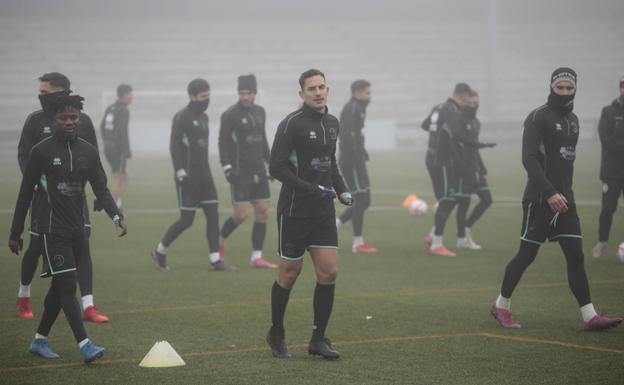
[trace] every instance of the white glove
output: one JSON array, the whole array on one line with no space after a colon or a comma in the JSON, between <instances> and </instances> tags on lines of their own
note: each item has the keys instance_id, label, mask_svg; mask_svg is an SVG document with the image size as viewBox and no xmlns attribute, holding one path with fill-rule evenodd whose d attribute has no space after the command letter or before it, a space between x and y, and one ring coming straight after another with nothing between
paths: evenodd
<instances>
[{"instance_id":1,"label":"white glove","mask_svg":"<svg viewBox=\"0 0 624 385\"><path fill-rule=\"evenodd\" d=\"M180 169L176 171L176 177L179 182L181 182L188 176L185 170L186 169Z\"/></svg>"}]
</instances>

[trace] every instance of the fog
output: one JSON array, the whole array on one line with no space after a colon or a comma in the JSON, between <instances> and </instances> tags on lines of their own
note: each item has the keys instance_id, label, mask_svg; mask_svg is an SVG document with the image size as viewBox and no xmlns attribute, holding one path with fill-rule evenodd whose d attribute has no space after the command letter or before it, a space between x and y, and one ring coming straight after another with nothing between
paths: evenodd
<instances>
[{"instance_id":1,"label":"fog","mask_svg":"<svg viewBox=\"0 0 624 385\"><path fill-rule=\"evenodd\" d=\"M267 110L267 129L270 140L280 119L299 105L297 76L309 67L324 70L330 90L329 110L337 115L349 96L349 84L358 77L372 81L373 100L368 109L366 127L367 142L372 151L403 146L424 146L424 133L417 126L432 107L449 96L456 82L467 82L481 94L480 117L484 123L483 135L494 140L511 140L519 137L524 116L547 99L549 76L555 67L568 66L578 71L579 83L575 109L582 123L582 139L595 138L595 125L601 109L617 95L619 78L624 75L624 1L498 1L494 0L456 1L287 1L119 1L30 1L1 1L0 6L0 132L2 155L13 157L19 132L27 115L38 108L37 77L46 72L59 71L71 78L73 91L86 97L85 109L98 128L104 108L114 101L116 85L129 82L135 88L135 102L131 107L131 145L135 154L166 155L172 115L187 103L186 84L195 77L207 78L213 88L209 110L211 133L210 151L215 155L220 113L237 101L236 80L240 74L255 73L259 90L257 102Z\"/></svg>"}]
</instances>

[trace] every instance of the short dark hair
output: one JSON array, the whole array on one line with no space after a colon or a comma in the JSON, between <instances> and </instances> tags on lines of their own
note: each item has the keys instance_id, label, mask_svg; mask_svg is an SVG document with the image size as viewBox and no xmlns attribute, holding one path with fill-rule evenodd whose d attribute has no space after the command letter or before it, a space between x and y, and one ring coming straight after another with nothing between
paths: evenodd
<instances>
[{"instance_id":1,"label":"short dark hair","mask_svg":"<svg viewBox=\"0 0 624 385\"><path fill-rule=\"evenodd\" d=\"M352 94L356 92L362 91L371 86L371 84L369 81L362 79L358 79L360 80L355 80L351 85L351 92Z\"/></svg>"},{"instance_id":2,"label":"short dark hair","mask_svg":"<svg viewBox=\"0 0 624 385\"><path fill-rule=\"evenodd\" d=\"M306 79L316 76L320 75L321 76L325 79L325 77L324 73L317 69L309 69L301 74L299 79L299 83L302 90Z\"/></svg>"},{"instance_id":3,"label":"short dark hair","mask_svg":"<svg viewBox=\"0 0 624 385\"><path fill-rule=\"evenodd\" d=\"M477 97L479 96L479 94L476 90L472 89L470 95L470 96Z\"/></svg>"},{"instance_id":4,"label":"short dark hair","mask_svg":"<svg viewBox=\"0 0 624 385\"><path fill-rule=\"evenodd\" d=\"M187 87L187 91L189 96L194 96L202 92L208 91L210 90L210 86L208 82L204 79L200 78L195 78L197 79L194 79L189 83Z\"/></svg>"},{"instance_id":5,"label":"short dark hair","mask_svg":"<svg viewBox=\"0 0 624 385\"><path fill-rule=\"evenodd\" d=\"M60 73L56 72L44 73L41 77L37 78L41 82L49 82L52 86L61 88L64 90L70 90L70 81L68 77Z\"/></svg>"},{"instance_id":6,"label":"short dark hair","mask_svg":"<svg viewBox=\"0 0 624 385\"><path fill-rule=\"evenodd\" d=\"M43 110L48 116L53 117L56 113L61 112L65 110L70 107L72 107L80 111L83 109L83 103L84 99L82 96L78 95L58 94L53 98L47 106L47 111Z\"/></svg>"},{"instance_id":7,"label":"short dark hair","mask_svg":"<svg viewBox=\"0 0 624 385\"><path fill-rule=\"evenodd\" d=\"M131 85L125 84L120 84L117 88L117 90L116 90L118 98L120 98L128 94L133 91L133 89Z\"/></svg>"},{"instance_id":8,"label":"short dark hair","mask_svg":"<svg viewBox=\"0 0 624 385\"><path fill-rule=\"evenodd\" d=\"M471 95L472 91L471 87L467 84L462 82L463 83L457 83L455 86L453 94L455 96L462 96Z\"/></svg>"}]
</instances>

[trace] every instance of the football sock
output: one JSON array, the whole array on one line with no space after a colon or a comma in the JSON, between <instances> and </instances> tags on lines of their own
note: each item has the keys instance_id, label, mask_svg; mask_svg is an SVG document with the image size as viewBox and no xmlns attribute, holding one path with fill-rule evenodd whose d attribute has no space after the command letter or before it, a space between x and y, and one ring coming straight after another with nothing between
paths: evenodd
<instances>
[{"instance_id":1,"label":"football sock","mask_svg":"<svg viewBox=\"0 0 624 385\"><path fill-rule=\"evenodd\" d=\"M439 247L443 245L443 237L441 236L434 235L432 238L432 243L430 247L431 251L432 250Z\"/></svg>"},{"instance_id":2,"label":"football sock","mask_svg":"<svg viewBox=\"0 0 624 385\"><path fill-rule=\"evenodd\" d=\"M85 310L90 307L94 305L93 300L93 295L86 295L81 298L83 310Z\"/></svg>"},{"instance_id":3,"label":"football sock","mask_svg":"<svg viewBox=\"0 0 624 385\"><path fill-rule=\"evenodd\" d=\"M211 263L215 263L219 261L220 260L220 256L219 252L211 252L209 255L210 264Z\"/></svg>"},{"instance_id":4,"label":"football sock","mask_svg":"<svg viewBox=\"0 0 624 385\"><path fill-rule=\"evenodd\" d=\"M506 298L511 298L513 292L526 269L534 260L541 245L524 241L520 241L520 247L515 257L507 264L501 288L501 295Z\"/></svg>"},{"instance_id":5,"label":"football sock","mask_svg":"<svg viewBox=\"0 0 624 385\"><path fill-rule=\"evenodd\" d=\"M252 230L252 250L262 250L264 241L265 240L267 227L265 223L254 222Z\"/></svg>"},{"instance_id":6,"label":"football sock","mask_svg":"<svg viewBox=\"0 0 624 385\"><path fill-rule=\"evenodd\" d=\"M79 348L81 348L86 345L89 341L89 340L90 339L86 338L82 340L78 343Z\"/></svg>"},{"instance_id":7,"label":"football sock","mask_svg":"<svg viewBox=\"0 0 624 385\"><path fill-rule=\"evenodd\" d=\"M164 246L162 242L159 242L159 243L156 248L156 251L160 254L166 254L167 250L167 247Z\"/></svg>"},{"instance_id":8,"label":"football sock","mask_svg":"<svg viewBox=\"0 0 624 385\"><path fill-rule=\"evenodd\" d=\"M20 284L18 294L18 298L29 298L30 296L30 285L31 284L27 285Z\"/></svg>"},{"instance_id":9,"label":"football sock","mask_svg":"<svg viewBox=\"0 0 624 385\"><path fill-rule=\"evenodd\" d=\"M503 297L502 294L499 294L498 298L496 300L495 306L498 308L509 310L510 310L511 303L511 299L509 298Z\"/></svg>"},{"instance_id":10,"label":"football sock","mask_svg":"<svg viewBox=\"0 0 624 385\"><path fill-rule=\"evenodd\" d=\"M314 317L313 334L311 339L320 339L324 338L326 329L332 310L334 300L335 284L323 284L317 283L315 289L313 301Z\"/></svg>"},{"instance_id":11,"label":"football sock","mask_svg":"<svg viewBox=\"0 0 624 385\"><path fill-rule=\"evenodd\" d=\"M262 251L260 250L253 250L251 254L251 261L254 261L260 259L262 256Z\"/></svg>"},{"instance_id":12,"label":"football sock","mask_svg":"<svg viewBox=\"0 0 624 385\"><path fill-rule=\"evenodd\" d=\"M353 239L353 246L358 246L364 244L364 241L363 236L354 236Z\"/></svg>"},{"instance_id":13,"label":"football sock","mask_svg":"<svg viewBox=\"0 0 624 385\"><path fill-rule=\"evenodd\" d=\"M43 246L43 237L34 235L31 234L30 242L22 258L21 265L21 284L26 285L30 285L35 274Z\"/></svg>"},{"instance_id":14,"label":"football sock","mask_svg":"<svg viewBox=\"0 0 624 385\"><path fill-rule=\"evenodd\" d=\"M580 309L583 321L586 322L590 321L591 319L597 315L597 313L592 303L590 303L580 307Z\"/></svg>"},{"instance_id":15,"label":"football sock","mask_svg":"<svg viewBox=\"0 0 624 385\"><path fill-rule=\"evenodd\" d=\"M49 338L46 336L42 335L38 333L35 334L35 339L42 339L46 340Z\"/></svg>"},{"instance_id":16,"label":"football sock","mask_svg":"<svg viewBox=\"0 0 624 385\"><path fill-rule=\"evenodd\" d=\"M221 229L221 231L220 235L223 239L223 240L227 238L239 225L239 223L236 223L233 217L229 217L224 223Z\"/></svg>"},{"instance_id":17,"label":"football sock","mask_svg":"<svg viewBox=\"0 0 624 385\"><path fill-rule=\"evenodd\" d=\"M283 288L275 281L272 287L271 294L272 327L272 331L280 335L284 335L284 326L283 321L291 290Z\"/></svg>"},{"instance_id":18,"label":"football sock","mask_svg":"<svg viewBox=\"0 0 624 385\"><path fill-rule=\"evenodd\" d=\"M210 203L208 204L203 204L202 207L206 220L206 237L209 245L210 253L218 253L219 247L219 236L220 234L219 225L218 204L214 203Z\"/></svg>"},{"instance_id":19,"label":"football sock","mask_svg":"<svg viewBox=\"0 0 624 385\"><path fill-rule=\"evenodd\" d=\"M195 215L195 211L185 210L180 210L180 218L169 227L164 236L161 242L166 247L170 246L171 244L179 235L193 224Z\"/></svg>"},{"instance_id":20,"label":"football sock","mask_svg":"<svg viewBox=\"0 0 624 385\"><path fill-rule=\"evenodd\" d=\"M481 190L477 192L478 198L479 196L479 201L473 209L465 223L467 227L472 227L476 222L491 205L492 203L492 198L490 190Z\"/></svg>"},{"instance_id":21,"label":"football sock","mask_svg":"<svg viewBox=\"0 0 624 385\"><path fill-rule=\"evenodd\" d=\"M93 294L93 272L92 259L90 253L89 239L85 237L83 242L82 249L83 254L79 264L77 264L77 271L78 283L80 290L82 296L89 295Z\"/></svg>"}]
</instances>

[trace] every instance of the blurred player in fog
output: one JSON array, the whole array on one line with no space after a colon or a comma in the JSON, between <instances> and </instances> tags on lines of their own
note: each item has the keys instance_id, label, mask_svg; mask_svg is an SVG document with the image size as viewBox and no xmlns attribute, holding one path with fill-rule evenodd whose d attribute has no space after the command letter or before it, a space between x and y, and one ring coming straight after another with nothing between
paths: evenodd
<instances>
[{"instance_id":1,"label":"blurred player in fog","mask_svg":"<svg viewBox=\"0 0 624 385\"><path fill-rule=\"evenodd\" d=\"M371 98L371 83L366 80L356 80L351 85L351 98L343 108L340 117L339 154L339 163L342 174L354 198L354 205L346 209L336 221L338 227L351 220L353 228L353 240L352 253L377 253L377 248L371 247L364 242L363 231L364 213L370 205L371 198L369 177L366 162L370 159L365 147L363 131L366 110Z\"/></svg>"},{"instance_id":2,"label":"blurred player in fog","mask_svg":"<svg viewBox=\"0 0 624 385\"><path fill-rule=\"evenodd\" d=\"M128 129L130 113L128 107L133 102L133 90L131 86L126 84L122 84L117 87L117 94L118 100L106 108L100 127L104 148L104 154L111 168L112 177L111 188L111 193L118 207L121 208L122 202L122 197L125 191L128 181L128 177L126 169L127 159L131 158Z\"/></svg>"},{"instance_id":3,"label":"blurred player in fog","mask_svg":"<svg viewBox=\"0 0 624 385\"><path fill-rule=\"evenodd\" d=\"M602 188L602 208L599 220L599 240L592 250L592 257L599 258L607 244L614 214L620 195L624 194L624 76L619 80L619 90L620 96L602 110L598 128L602 149L600 173L600 179L603 183Z\"/></svg>"}]
</instances>

